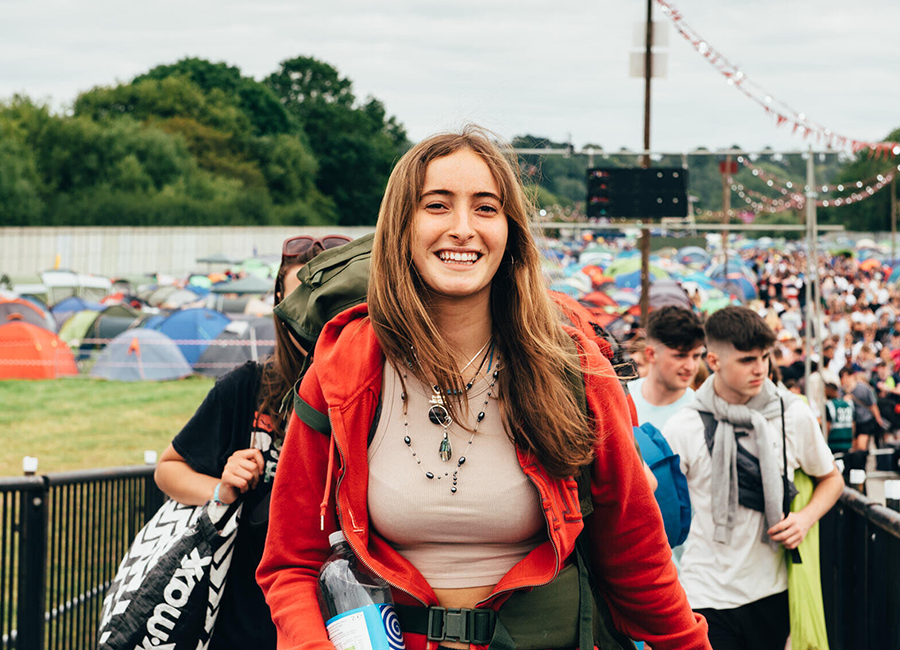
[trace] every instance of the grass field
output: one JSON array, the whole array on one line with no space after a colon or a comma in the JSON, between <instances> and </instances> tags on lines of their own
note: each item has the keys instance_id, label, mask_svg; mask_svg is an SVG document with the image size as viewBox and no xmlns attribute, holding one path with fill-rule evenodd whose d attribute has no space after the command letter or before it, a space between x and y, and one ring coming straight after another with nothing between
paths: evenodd
<instances>
[{"instance_id":1,"label":"grass field","mask_svg":"<svg viewBox=\"0 0 900 650\"><path fill-rule=\"evenodd\" d=\"M212 379L200 377L168 382L114 382L79 377L67 379L40 381L0 381L0 476L21 475L23 456L36 456L39 460L38 474L68 470L142 464L144 450L154 450L161 453L194 412L214 383Z\"/></svg>"}]
</instances>

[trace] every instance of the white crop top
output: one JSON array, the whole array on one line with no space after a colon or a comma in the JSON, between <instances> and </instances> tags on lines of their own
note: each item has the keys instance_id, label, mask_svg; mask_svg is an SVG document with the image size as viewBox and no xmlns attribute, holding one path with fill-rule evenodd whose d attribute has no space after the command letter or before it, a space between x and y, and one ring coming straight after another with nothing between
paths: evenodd
<instances>
[{"instance_id":1,"label":"white crop top","mask_svg":"<svg viewBox=\"0 0 900 650\"><path fill-rule=\"evenodd\" d=\"M454 423L448 430L454 456L445 463L439 453L444 428L428 419L432 389L409 374L406 381L408 395L408 427L404 426L400 379L395 369L386 362L383 377L382 413L369 449L368 509L371 525L386 541L418 569L433 588L456 588L495 585L511 568L547 538L545 519L537 489L523 473L513 444L502 425L496 384L485 407L490 377L478 379L469 392L470 422L474 423L479 411L486 413L474 436ZM458 470L457 492L451 492L453 471ZM425 470L436 475L432 480L426 477ZM457 464L461 455L466 459L462 467ZM408 434L411 445L403 440Z\"/></svg>"}]
</instances>

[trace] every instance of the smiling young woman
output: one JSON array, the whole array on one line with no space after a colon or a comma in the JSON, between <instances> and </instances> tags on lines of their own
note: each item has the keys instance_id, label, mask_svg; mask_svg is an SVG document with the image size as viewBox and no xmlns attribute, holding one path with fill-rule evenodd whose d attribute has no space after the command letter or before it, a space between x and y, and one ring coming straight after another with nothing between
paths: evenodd
<instances>
[{"instance_id":1,"label":"smiling young woman","mask_svg":"<svg viewBox=\"0 0 900 650\"><path fill-rule=\"evenodd\" d=\"M316 575L328 552L327 534L340 528L361 564L391 584L407 650L436 650L438 646L426 628L435 621L446 623L440 645L455 648L512 647L533 642L547 648L617 648L595 637L580 605L580 579L590 566L610 605L619 629L651 643L653 648L708 648L703 619L694 617L679 585L658 508L634 447L629 410L617 377L596 344L564 325L543 281L540 253L530 233L528 204L512 156L507 157L482 130L472 127L460 133L433 136L415 146L399 161L388 182L375 233L367 304L346 310L325 326L317 343L315 360L299 388L299 396L315 409L329 414L330 438L292 417L273 492L270 533L258 576L285 647L331 650L316 597ZM582 520L576 477L589 477L593 515ZM576 550L576 540L585 526L589 533L587 557ZM573 377L583 379L586 410Z\"/></svg>"}]
</instances>

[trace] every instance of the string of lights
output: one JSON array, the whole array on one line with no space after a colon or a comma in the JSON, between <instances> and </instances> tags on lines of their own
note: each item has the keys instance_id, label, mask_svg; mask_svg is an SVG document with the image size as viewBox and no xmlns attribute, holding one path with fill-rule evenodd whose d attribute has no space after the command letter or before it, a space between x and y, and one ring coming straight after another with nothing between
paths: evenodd
<instances>
[{"instance_id":1,"label":"string of lights","mask_svg":"<svg viewBox=\"0 0 900 650\"><path fill-rule=\"evenodd\" d=\"M819 199L816 204L821 207L831 207L851 204L870 197L891 183L897 171L900 171L900 164L877 174L870 178L853 182L849 182L818 186L812 189L817 193L828 193L832 194L850 192L850 195L825 197ZM805 203L805 196L802 192L806 192L811 189L807 186L801 186L788 180L784 180L773 174L755 165L747 158L739 155L738 162L750 169L752 174L765 181L768 186L779 191L784 196L791 196L789 201L778 205L783 206L789 203L794 204L782 209L791 209L795 207L802 207ZM740 197L742 192L750 192L739 184L732 184L732 189L738 192ZM774 198L771 203L776 204Z\"/></svg>"},{"instance_id":2,"label":"string of lights","mask_svg":"<svg viewBox=\"0 0 900 650\"><path fill-rule=\"evenodd\" d=\"M790 125L793 133L799 133L805 138L815 137L816 142L835 148L851 150L855 153L869 149L875 157L890 157L900 155L900 143L888 141L873 142L855 139L835 132L810 118L803 112L797 110L746 76L744 72L720 51L710 45L708 40L702 37L684 18L679 10L668 0L657 0L663 12L672 22L676 30L726 79L727 83L764 109L767 114L773 117L777 126Z\"/></svg>"}]
</instances>

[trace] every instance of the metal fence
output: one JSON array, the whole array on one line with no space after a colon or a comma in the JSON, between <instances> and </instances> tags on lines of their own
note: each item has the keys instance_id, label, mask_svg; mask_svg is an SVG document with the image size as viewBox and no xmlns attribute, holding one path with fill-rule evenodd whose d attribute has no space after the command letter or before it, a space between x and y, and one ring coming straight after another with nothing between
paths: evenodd
<instances>
[{"instance_id":1,"label":"metal fence","mask_svg":"<svg viewBox=\"0 0 900 650\"><path fill-rule=\"evenodd\" d=\"M83 650L96 647L96 632L103 598L123 556L137 532L165 499L153 480L153 465L62 473L38 477L0 478L0 628L4 648L20 650Z\"/></svg>"},{"instance_id":2,"label":"metal fence","mask_svg":"<svg viewBox=\"0 0 900 650\"><path fill-rule=\"evenodd\" d=\"M900 648L900 522L900 514L870 500L852 488L845 488L840 501L820 522L820 539L823 593L830 650L869 650L873 648Z\"/></svg>"}]
</instances>

